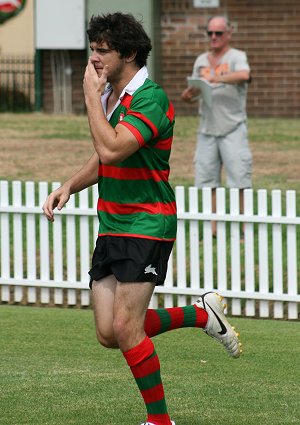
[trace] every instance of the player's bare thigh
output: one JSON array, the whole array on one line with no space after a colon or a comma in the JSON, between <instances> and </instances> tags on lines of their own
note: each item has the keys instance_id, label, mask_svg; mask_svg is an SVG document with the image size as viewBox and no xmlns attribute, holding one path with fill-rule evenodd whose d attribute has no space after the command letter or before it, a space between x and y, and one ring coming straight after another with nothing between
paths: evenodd
<instances>
[{"instance_id":1,"label":"player's bare thigh","mask_svg":"<svg viewBox=\"0 0 300 425\"><path fill-rule=\"evenodd\" d=\"M114 317L114 322L113 326L114 334L122 351L126 351L140 343L145 336L144 325L145 317L155 286L154 282L122 283L118 282L115 294Z\"/></svg>"},{"instance_id":2,"label":"player's bare thigh","mask_svg":"<svg viewBox=\"0 0 300 425\"><path fill-rule=\"evenodd\" d=\"M151 282L129 283L119 283L112 274L98 281L94 281L92 286L93 306L97 338L102 345L111 348L121 348L123 352L131 348L139 343L144 335L144 324L145 316L155 285Z\"/></svg>"},{"instance_id":3,"label":"player's bare thigh","mask_svg":"<svg viewBox=\"0 0 300 425\"><path fill-rule=\"evenodd\" d=\"M111 348L118 348L118 344L115 339L113 329L114 309L115 295L117 284L116 276L110 275L98 281L93 281L92 286L92 293L93 307L97 338L102 345Z\"/></svg>"}]
</instances>

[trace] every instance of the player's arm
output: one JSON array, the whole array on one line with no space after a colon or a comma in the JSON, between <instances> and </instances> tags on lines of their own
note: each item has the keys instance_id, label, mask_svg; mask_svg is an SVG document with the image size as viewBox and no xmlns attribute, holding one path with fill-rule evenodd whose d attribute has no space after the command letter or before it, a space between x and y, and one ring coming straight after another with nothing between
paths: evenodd
<instances>
[{"instance_id":1,"label":"player's arm","mask_svg":"<svg viewBox=\"0 0 300 425\"><path fill-rule=\"evenodd\" d=\"M137 140L130 130L124 126L119 124L114 128L110 125L105 116L101 102L100 97L104 90L106 82L106 68L104 68L101 77L99 78L94 68L93 64L89 60L86 70L84 80L84 87L85 99L89 123L95 149L101 162L106 165L110 165L118 163L122 161L131 155L139 149L139 144Z\"/></svg>"},{"instance_id":2,"label":"player's arm","mask_svg":"<svg viewBox=\"0 0 300 425\"><path fill-rule=\"evenodd\" d=\"M61 210L68 201L71 194L79 192L84 189L91 186L97 182L98 178L98 167L99 159L96 151L92 156L82 168L69 179L60 187L51 193L47 198L42 208L48 220L54 222L54 208Z\"/></svg>"}]
</instances>

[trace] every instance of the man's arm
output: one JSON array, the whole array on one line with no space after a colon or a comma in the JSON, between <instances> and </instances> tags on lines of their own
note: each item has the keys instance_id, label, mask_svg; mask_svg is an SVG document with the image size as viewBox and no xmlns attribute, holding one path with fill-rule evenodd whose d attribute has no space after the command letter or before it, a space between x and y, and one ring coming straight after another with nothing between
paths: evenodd
<instances>
[{"instance_id":1,"label":"man's arm","mask_svg":"<svg viewBox=\"0 0 300 425\"><path fill-rule=\"evenodd\" d=\"M238 84L246 82L249 82L250 78L250 72L246 70L242 70L240 71L236 71L224 74L218 75L213 75L206 78L209 82L214 83L234 84Z\"/></svg>"},{"instance_id":2,"label":"man's arm","mask_svg":"<svg viewBox=\"0 0 300 425\"><path fill-rule=\"evenodd\" d=\"M60 187L51 193L47 198L42 208L48 220L52 222L54 221L54 208L61 210L68 201L71 194L79 192L84 189L93 185L98 181L98 167L99 159L97 153L94 153L93 155L82 168L69 179Z\"/></svg>"},{"instance_id":3,"label":"man's arm","mask_svg":"<svg viewBox=\"0 0 300 425\"><path fill-rule=\"evenodd\" d=\"M131 155L139 149L139 145L137 140L133 134L123 125L118 125L114 128L110 125L105 116L101 102L100 97L104 90L107 79L107 71L105 67L100 78L99 78L90 60L89 59L84 78L84 91L89 123L95 149L102 163L106 165L111 165L122 161Z\"/></svg>"}]
</instances>

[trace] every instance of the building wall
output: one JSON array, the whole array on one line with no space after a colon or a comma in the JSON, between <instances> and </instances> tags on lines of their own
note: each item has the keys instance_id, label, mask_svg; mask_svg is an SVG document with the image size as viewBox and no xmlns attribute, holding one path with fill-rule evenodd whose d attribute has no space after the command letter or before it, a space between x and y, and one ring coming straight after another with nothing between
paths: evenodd
<instances>
[{"instance_id":1,"label":"building wall","mask_svg":"<svg viewBox=\"0 0 300 425\"><path fill-rule=\"evenodd\" d=\"M269 116L300 117L300 0L219 0L220 7L216 9L202 9L193 7L193 0L161 0L160 10L161 38L162 55L160 65L159 79L175 106L177 115L197 114L197 106L191 106L183 103L179 97L186 84L186 76L191 74L194 61L197 55L208 48L205 28L207 17L226 12L236 28L232 41L232 45L247 52L252 71L252 82L249 87L249 91L247 107L249 116ZM27 16L31 10L34 0L28 0L24 11L0 27L0 49L8 49L9 53L22 51L24 53L33 48L33 18ZM70 52L72 65L73 109L75 113L82 113L84 109L82 93L82 79L86 61L86 53L82 51ZM43 52L44 111L51 112L52 105L51 74L47 56L49 52ZM20 25L21 19L25 19L26 23L25 27ZM31 41L26 42L27 34ZM27 45L32 46L28 50Z\"/></svg>"},{"instance_id":2,"label":"building wall","mask_svg":"<svg viewBox=\"0 0 300 425\"><path fill-rule=\"evenodd\" d=\"M229 18L237 28L232 39L232 46L246 51L252 71L252 81L249 87L248 102L248 113L252 116L273 116L300 117L300 0L220 0L220 7L216 9L202 9L193 7L193 0L162 0L161 32L162 36L162 83L174 103L177 114L186 114L197 113L197 107L183 104L179 97L186 84L186 76L191 74L194 61L197 55L208 48L205 32L206 19L213 15L227 13Z\"/></svg>"}]
</instances>

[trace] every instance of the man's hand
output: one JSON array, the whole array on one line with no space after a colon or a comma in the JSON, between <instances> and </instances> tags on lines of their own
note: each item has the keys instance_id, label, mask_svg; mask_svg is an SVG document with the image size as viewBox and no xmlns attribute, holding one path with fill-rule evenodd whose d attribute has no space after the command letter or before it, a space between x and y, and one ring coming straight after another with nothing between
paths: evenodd
<instances>
[{"instance_id":1,"label":"man's hand","mask_svg":"<svg viewBox=\"0 0 300 425\"><path fill-rule=\"evenodd\" d=\"M182 92L181 97L185 102L193 102L197 100L200 93L200 89L193 87L188 87Z\"/></svg>"},{"instance_id":2,"label":"man's hand","mask_svg":"<svg viewBox=\"0 0 300 425\"><path fill-rule=\"evenodd\" d=\"M68 201L70 197L70 191L62 185L61 187L51 193L47 198L42 208L44 212L45 215L49 221L54 222L54 214L53 210L56 208L60 211L63 207Z\"/></svg>"},{"instance_id":3,"label":"man's hand","mask_svg":"<svg viewBox=\"0 0 300 425\"><path fill-rule=\"evenodd\" d=\"M85 72L83 82L83 88L85 96L92 96L96 94L101 96L105 89L107 83L108 67L106 64L103 69L100 78L95 69L94 65L91 61L91 59L89 59Z\"/></svg>"}]
</instances>

